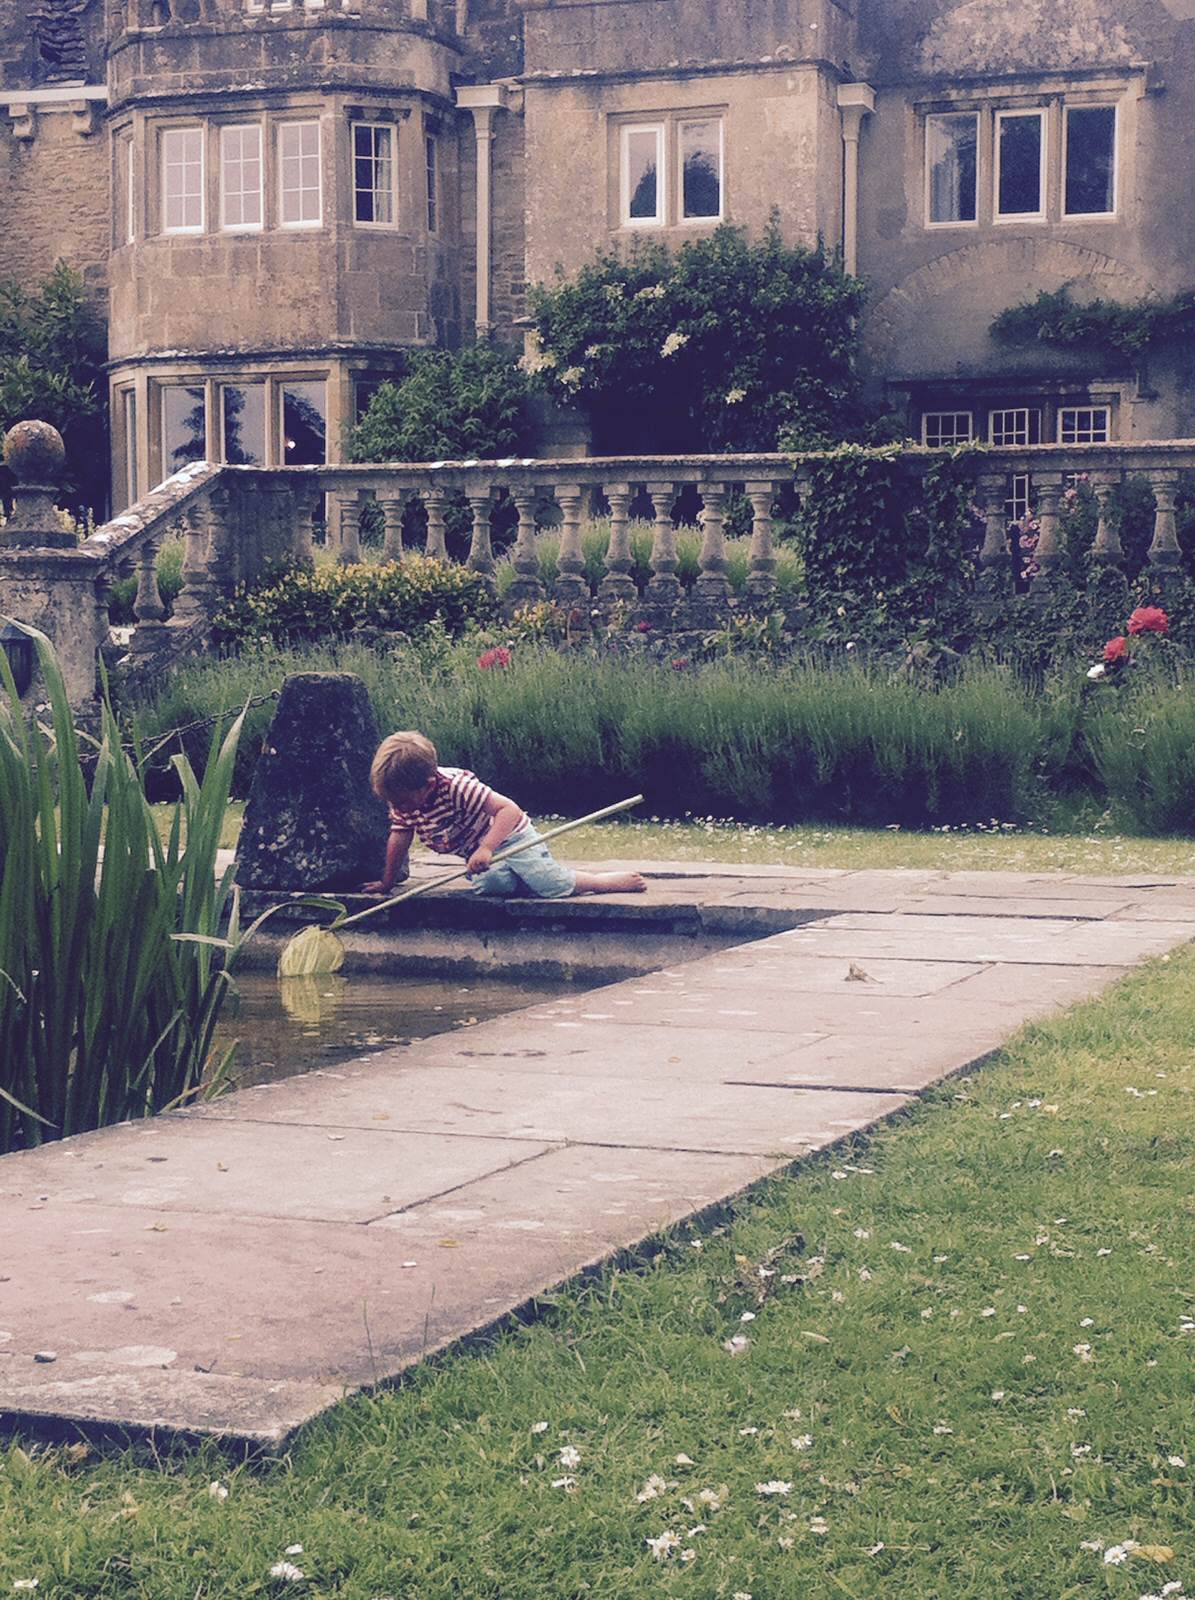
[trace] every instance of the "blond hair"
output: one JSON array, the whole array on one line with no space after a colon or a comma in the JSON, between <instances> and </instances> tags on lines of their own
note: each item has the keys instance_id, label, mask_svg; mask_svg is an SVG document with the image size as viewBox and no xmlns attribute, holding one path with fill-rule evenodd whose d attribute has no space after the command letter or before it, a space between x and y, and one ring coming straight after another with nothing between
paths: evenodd
<instances>
[{"instance_id":1,"label":"blond hair","mask_svg":"<svg viewBox=\"0 0 1195 1600\"><path fill-rule=\"evenodd\" d=\"M424 787L437 771L438 759L434 745L421 733L414 731L400 731L392 734L382 741L373 759L370 774L371 787L380 798L389 799L414 792Z\"/></svg>"}]
</instances>

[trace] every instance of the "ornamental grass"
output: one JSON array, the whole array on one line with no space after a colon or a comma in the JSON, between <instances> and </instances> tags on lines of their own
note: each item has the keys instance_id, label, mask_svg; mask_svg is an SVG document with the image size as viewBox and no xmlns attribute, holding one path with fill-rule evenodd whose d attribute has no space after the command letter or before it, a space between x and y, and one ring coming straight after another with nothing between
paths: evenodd
<instances>
[{"instance_id":1,"label":"ornamental grass","mask_svg":"<svg viewBox=\"0 0 1195 1600\"><path fill-rule=\"evenodd\" d=\"M238 936L231 872L217 878L216 857L241 727L241 717L208 750L201 783L184 756L174 756L173 767L182 795L165 842L160 838L136 764L124 747L114 713L104 705L98 742L77 733L62 677L47 638L34 633L50 724L27 722L5 657L0 659L0 941L0 1153L175 1106L220 1080L222 1067L212 1059L212 1037L228 985L226 953ZM229 915L233 919L227 942L218 938Z\"/></svg>"}]
</instances>

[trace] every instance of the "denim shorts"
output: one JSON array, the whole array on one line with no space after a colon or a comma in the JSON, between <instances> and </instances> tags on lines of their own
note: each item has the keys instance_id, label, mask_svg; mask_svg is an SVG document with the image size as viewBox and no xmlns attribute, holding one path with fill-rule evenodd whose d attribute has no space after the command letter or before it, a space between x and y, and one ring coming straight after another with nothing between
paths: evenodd
<instances>
[{"instance_id":1,"label":"denim shorts","mask_svg":"<svg viewBox=\"0 0 1195 1600\"><path fill-rule=\"evenodd\" d=\"M529 895L549 899L566 898L574 892L577 873L555 861L546 845L541 842L526 849L509 861L493 866L476 878L473 883L474 893L484 896L504 896ZM498 849L503 850L532 839L539 840L540 836L535 828L529 824L509 836Z\"/></svg>"}]
</instances>

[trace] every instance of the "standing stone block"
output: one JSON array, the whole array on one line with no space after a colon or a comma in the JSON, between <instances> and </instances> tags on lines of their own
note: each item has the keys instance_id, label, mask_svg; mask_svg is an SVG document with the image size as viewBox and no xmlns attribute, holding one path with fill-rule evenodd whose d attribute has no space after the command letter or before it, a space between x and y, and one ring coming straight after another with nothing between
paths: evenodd
<instances>
[{"instance_id":1,"label":"standing stone block","mask_svg":"<svg viewBox=\"0 0 1195 1600\"><path fill-rule=\"evenodd\" d=\"M302 673L287 677L254 776L237 853L237 881L244 888L348 892L381 875L389 825L387 808L369 789L369 768L380 737L363 681L349 673Z\"/></svg>"}]
</instances>

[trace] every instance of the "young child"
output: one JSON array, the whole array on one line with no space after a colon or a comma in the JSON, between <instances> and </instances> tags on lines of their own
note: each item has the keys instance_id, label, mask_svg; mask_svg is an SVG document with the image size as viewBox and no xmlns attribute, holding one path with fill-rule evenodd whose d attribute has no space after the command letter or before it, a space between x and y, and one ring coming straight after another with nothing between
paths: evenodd
<instances>
[{"instance_id":1,"label":"young child","mask_svg":"<svg viewBox=\"0 0 1195 1600\"><path fill-rule=\"evenodd\" d=\"M507 862L491 865L497 850L541 838L517 803L495 792L466 769L439 766L433 743L416 731L393 733L380 744L371 767L371 788L389 805L391 826L382 879L364 885L364 893L388 893L403 873L414 836L435 852L456 854L465 859L477 894L495 896L526 894L552 899L587 893L642 892L647 884L639 873L579 873L556 862L545 844L535 844Z\"/></svg>"}]
</instances>

